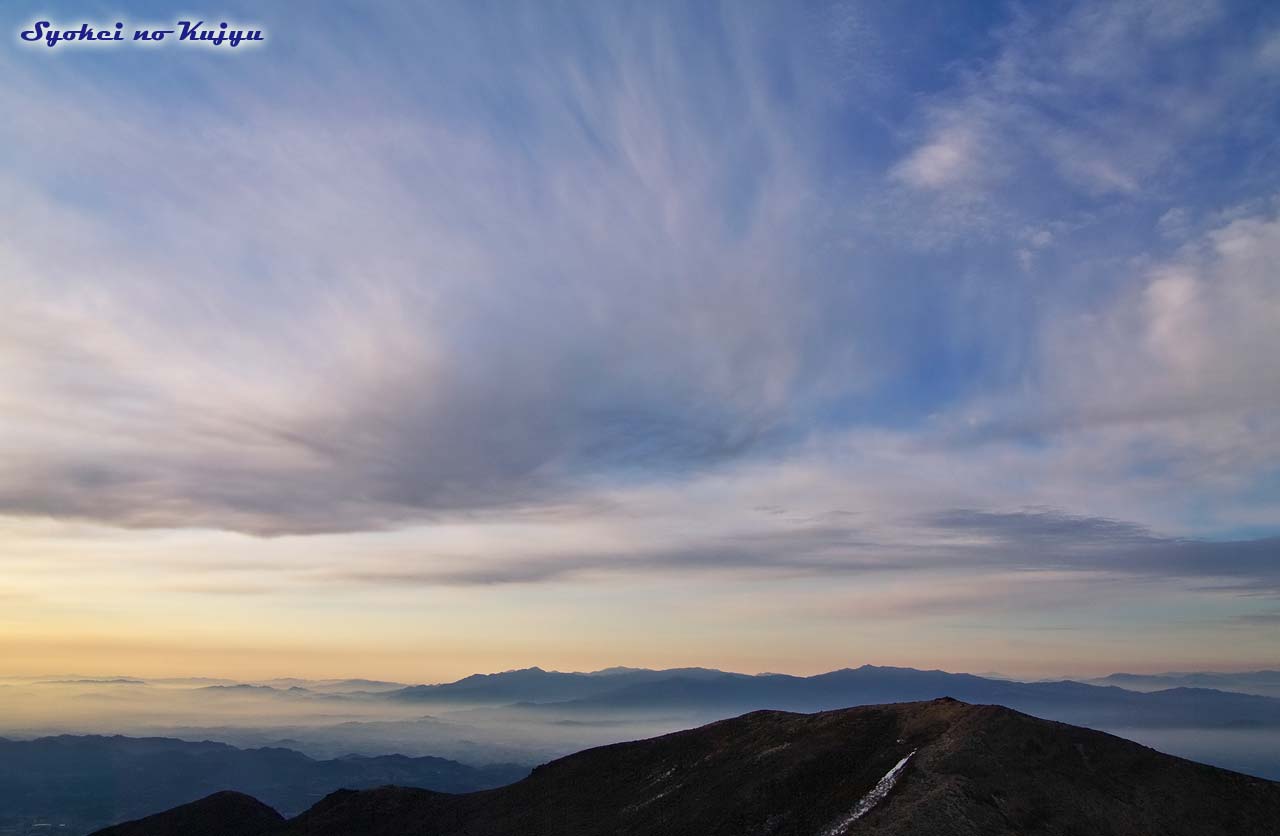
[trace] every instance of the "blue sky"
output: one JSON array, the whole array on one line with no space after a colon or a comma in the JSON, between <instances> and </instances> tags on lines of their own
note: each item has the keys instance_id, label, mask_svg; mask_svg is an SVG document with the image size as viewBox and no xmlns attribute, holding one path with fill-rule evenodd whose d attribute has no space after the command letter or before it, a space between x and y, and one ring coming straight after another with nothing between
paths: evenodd
<instances>
[{"instance_id":1,"label":"blue sky","mask_svg":"<svg viewBox=\"0 0 1280 836\"><path fill-rule=\"evenodd\" d=\"M7 611L0 628L30 648L0 659L11 670L92 657L110 668L239 665L246 647L281 674L315 635L334 645L304 666L340 675L401 675L517 665L703 664L804 671L863 661L1041 672L1129 666L1254 666L1276 661L1280 612L1280 167L1277 162L1280 13L1265 3L1067 2L1038 4L698 3L219 4L195 16L261 26L267 41L251 49L24 44L17 34L37 20L135 25L188 18L165 4L10 4L5 10L0 157L0 539ZM233 623L230 639L193 625L202 618Z\"/></svg>"}]
</instances>

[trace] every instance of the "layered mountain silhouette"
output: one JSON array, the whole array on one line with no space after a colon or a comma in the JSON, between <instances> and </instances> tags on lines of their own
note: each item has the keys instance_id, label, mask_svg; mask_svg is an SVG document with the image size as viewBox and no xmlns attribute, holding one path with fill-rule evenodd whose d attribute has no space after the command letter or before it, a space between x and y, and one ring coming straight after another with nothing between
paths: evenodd
<instances>
[{"instance_id":1,"label":"layered mountain silhouette","mask_svg":"<svg viewBox=\"0 0 1280 836\"><path fill-rule=\"evenodd\" d=\"M702 668L687 668L656 670L632 668L612 668L589 673L547 671L536 667L489 674L475 674L451 683L410 686L384 694L390 698L404 701L489 704L566 701L602 695L626 687L656 683L676 678L698 681L732 679L751 680L752 676Z\"/></svg>"},{"instance_id":2,"label":"layered mountain silhouette","mask_svg":"<svg viewBox=\"0 0 1280 836\"><path fill-rule=\"evenodd\" d=\"M845 833L890 836L1030 836L1034 834L1090 834L1094 836L1262 836L1275 833L1280 817L1280 784L1178 759L1107 734L1031 717L1003 707L970 705L947 698L925 702L872 706L811 714L762 711L657 738L591 749L539 767L528 778L506 787L460 795L394 787L333 793L297 817L282 822L244 796L224 794L100 832L100 836L452 836L585 836L597 834L732 836L838 836Z\"/></svg>"},{"instance_id":3,"label":"layered mountain silhouette","mask_svg":"<svg viewBox=\"0 0 1280 836\"><path fill-rule=\"evenodd\" d=\"M1142 726L1211 728L1216 727L1280 727L1280 699L1204 688L1177 687L1144 691L1070 681L1022 682L940 671L866 665L807 677L778 674L749 675L696 668L659 671L625 669L588 674L547 671L537 668L474 676L450 684L409 687L383 695L389 699L433 703L460 702L581 718L622 713L686 712L727 716L759 708L812 712L852 705L926 700L946 695L970 702L1000 704L1043 717L1096 727Z\"/></svg>"},{"instance_id":4,"label":"layered mountain silhouette","mask_svg":"<svg viewBox=\"0 0 1280 836\"><path fill-rule=\"evenodd\" d=\"M475 767L436 757L377 756L317 760L286 748L241 749L216 742L193 742L164 738L140 738L66 735L26 741L0 740L0 822L54 818L77 825L79 833L163 809L218 790L238 790L255 795L274 808L290 815L300 812L331 791L343 787L373 787L390 783L463 793L507 784L528 775L528 768L511 765Z\"/></svg>"},{"instance_id":5,"label":"layered mountain silhouette","mask_svg":"<svg viewBox=\"0 0 1280 836\"><path fill-rule=\"evenodd\" d=\"M1217 672L1175 672L1155 674L1116 673L1090 682L1095 684L1116 686L1132 690L1161 690L1175 688L1195 688L1220 690L1275 697L1280 697L1280 671L1272 670L1223 673Z\"/></svg>"}]
</instances>

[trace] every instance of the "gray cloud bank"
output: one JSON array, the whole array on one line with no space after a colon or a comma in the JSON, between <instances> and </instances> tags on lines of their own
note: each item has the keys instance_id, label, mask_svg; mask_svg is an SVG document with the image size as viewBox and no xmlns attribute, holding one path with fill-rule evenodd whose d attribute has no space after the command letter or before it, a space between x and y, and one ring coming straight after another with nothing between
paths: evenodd
<instances>
[{"instance_id":1,"label":"gray cloud bank","mask_svg":"<svg viewBox=\"0 0 1280 836\"><path fill-rule=\"evenodd\" d=\"M906 571L1063 572L1130 580L1169 579L1201 582L1218 581L1265 596L1280 595L1280 537L1218 541L1161 536L1141 525L1104 518L1082 517L1043 507L1001 513L960 509L937 512L906 520L899 529L882 540L856 527L808 524L782 531L724 536L664 549L624 549L611 553L565 553L505 562L500 556L465 568L431 566L385 570L366 568L334 571L326 576L328 580L397 585L458 586L540 582L606 574L728 572L739 577L746 573L780 576L849 576Z\"/></svg>"}]
</instances>

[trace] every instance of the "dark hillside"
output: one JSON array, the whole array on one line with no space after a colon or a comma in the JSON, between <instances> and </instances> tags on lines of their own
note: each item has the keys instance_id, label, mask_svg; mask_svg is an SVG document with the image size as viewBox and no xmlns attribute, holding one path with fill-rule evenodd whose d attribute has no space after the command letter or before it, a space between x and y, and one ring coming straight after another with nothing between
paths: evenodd
<instances>
[{"instance_id":1,"label":"dark hillside","mask_svg":"<svg viewBox=\"0 0 1280 836\"><path fill-rule=\"evenodd\" d=\"M906 836L1028 836L1035 834L1110 836L1271 836L1280 820L1280 784L1174 758L1110 735L1026 716L998 706L975 706L944 698L929 702L866 707L805 715L763 711L658 738L591 749L537 768L524 782L463 796L391 787L334 793L283 826L256 832L306 836L575 836L618 834L637 836L836 836L843 833ZM159 836L171 831L137 829L126 836Z\"/></svg>"}]
</instances>

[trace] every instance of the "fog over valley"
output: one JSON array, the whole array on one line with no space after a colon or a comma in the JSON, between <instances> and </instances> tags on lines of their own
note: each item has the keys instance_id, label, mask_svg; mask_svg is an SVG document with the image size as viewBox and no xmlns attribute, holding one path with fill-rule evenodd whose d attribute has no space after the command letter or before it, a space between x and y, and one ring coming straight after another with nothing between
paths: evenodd
<instances>
[{"instance_id":1,"label":"fog over valley","mask_svg":"<svg viewBox=\"0 0 1280 836\"><path fill-rule=\"evenodd\" d=\"M769 674L746 675L701 668L655 670L619 668L590 673L565 673L535 668L468 677L451 683L420 685L380 681L282 678L252 682L201 678L147 680L130 677L11 677L0 683L0 735L16 739L65 734L150 736L219 741L242 747L279 746L321 758L362 755L440 756L475 766L508 763L530 766L592 746L662 734L757 709L816 711L851 705L955 697L971 702L1005 704L1038 716L1106 730L1165 751L1267 777L1280 778L1280 730L1280 698L1272 696L1277 672L1262 671L1233 674L1168 674L1152 678L1169 687L1139 691L1109 684L1135 675L1112 675L1090 683L1061 680L1027 682L913 669L866 666L810 677ZM1176 684L1205 678L1234 683L1234 689L1213 689Z\"/></svg>"}]
</instances>

